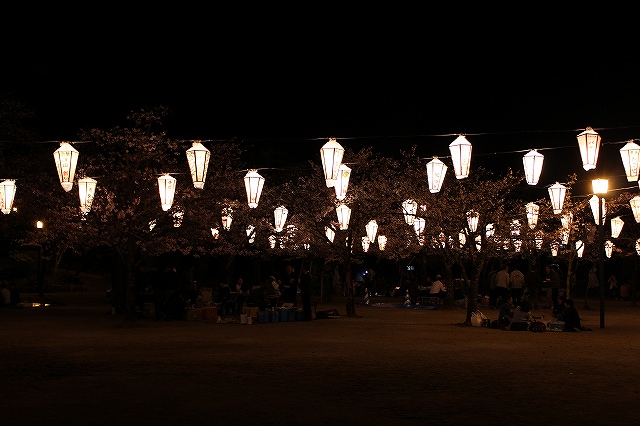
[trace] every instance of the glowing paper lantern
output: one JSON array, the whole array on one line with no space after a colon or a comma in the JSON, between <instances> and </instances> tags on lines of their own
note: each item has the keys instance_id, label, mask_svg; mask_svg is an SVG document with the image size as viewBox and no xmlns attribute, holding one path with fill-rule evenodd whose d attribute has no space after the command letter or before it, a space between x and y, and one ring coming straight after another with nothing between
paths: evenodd
<instances>
[{"instance_id":1,"label":"glowing paper lantern","mask_svg":"<svg viewBox=\"0 0 640 426\"><path fill-rule=\"evenodd\" d=\"M636 240L636 252L640 257L640 238Z\"/></svg>"},{"instance_id":2,"label":"glowing paper lantern","mask_svg":"<svg viewBox=\"0 0 640 426\"><path fill-rule=\"evenodd\" d=\"M557 243L553 243L552 245L551 243L551 253L552 257L557 257L558 253L558 245Z\"/></svg>"},{"instance_id":3,"label":"glowing paper lantern","mask_svg":"<svg viewBox=\"0 0 640 426\"><path fill-rule=\"evenodd\" d=\"M213 239L216 240L219 238L219 232L218 228L211 228L211 231Z\"/></svg>"},{"instance_id":4,"label":"glowing paper lantern","mask_svg":"<svg viewBox=\"0 0 640 426\"><path fill-rule=\"evenodd\" d=\"M640 160L640 146L633 142L633 140L629 140L624 147L620 149L620 153L622 161L628 181L631 182L638 181L640 172L639 170Z\"/></svg>"},{"instance_id":5,"label":"glowing paper lantern","mask_svg":"<svg viewBox=\"0 0 640 426\"><path fill-rule=\"evenodd\" d=\"M488 238L492 237L495 233L495 224L491 223L487 225L486 224L485 231L486 238Z\"/></svg>"},{"instance_id":6,"label":"glowing paper lantern","mask_svg":"<svg viewBox=\"0 0 640 426\"><path fill-rule=\"evenodd\" d=\"M543 241L543 232L541 231L537 231L534 237L535 248L539 250L542 249Z\"/></svg>"},{"instance_id":7,"label":"glowing paper lantern","mask_svg":"<svg viewBox=\"0 0 640 426\"><path fill-rule=\"evenodd\" d=\"M248 225L246 229L246 234L249 239L248 241L249 243L253 243L255 240L255 235L254 230L255 232L255 226L253 225Z\"/></svg>"},{"instance_id":8,"label":"glowing paper lantern","mask_svg":"<svg viewBox=\"0 0 640 426\"><path fill-rule=\"evenodd\" d=\"M510 228L511 236L518 236L520 235L521 225L520 221L516 219L515 219L511 221L511 222Z\"/></svg>"},{"instance_id":9,"label":"glowing paper lantern","mask_svg":"<svg viewBox=\"0 0 640 426\"><path fill-rule=\"evenodd\" d=\"M640 224L640 196L635 196L630 200L630 204L634 217L635 221Z\"/></svg>"},{"instance_id":10,"label":"glowing paper lantern","mask_svg":"<svg viewBox=\"0 0 640 426\"><path fill-rule=\"evenodd\" d=\"M268 238L270 248L272 249L275 248L276 242L276 237L274 235L270 235Z\"/></svg>"},{"instance_id":11,"label":"glowing paper lantern","mask_svg":"<svg viewBox=\"0 0 640 426\"><path fill-rule=\"evenodd\" d=\"M542 169L544 160L544 156L538 152L534 149L533 149L523 156L523 162L526 180L529 185L535 185L538 183L539 179Z\"/></svg>"},{"instance_id":12,"label":"glowing paper lantern","mask_svg":"<svg viewBox=\"0 0 640 426\"><path fill-rule=\"evenodd\" d=\"M288 212L288 210L283 206L278 206L274 211L274 220L275 228L276 232L281 232L283 229L287 218Z\"/></svg>"},{"instance_id":13,"label":"glowing paper lantern","mask_svg":"<svg viewBox=\"0 0 640 426\"><path fill-rule=\"evenodd\" d=\"M339 168L338 178L335 182L334 187L337 199L342 200L346 198L346 195L351 172L351 168L343 164L341 164Z\"/></svg>"},{"instance_id":14,"label":"glowing paper lantern","mask_svg":"<svg viewBox=\"0 0 640 426\"><path fill-rule=\"evenodd\" d=\"M379 235L378 238L378 245L380 250L383 251L385 250L386 245L387 241L387 237L383 235Z\"/></svg>"},{"instance_id":15,"label":"glowing paper lantern","mask_svg":"<svg viewBox=\"0 0 640 426\"><path fill-rule=\"evenodd\" d=\"M224 230L229 230L231 226L233 217L232 216L233 211L231 207L227 207L222 209L222 213L221 217L222 225Z\"/></svg>"},{"instance_id":16,"label":"glowing paper lantern","mask_svg":"<svg viewBox=\"0 0 640 426\"><path fill-rule=\"evenodd\" d=\"M446 173L447 167L445 164L436 157L426 165L429 188L431 193L437 193L440 191Z\"/></svg>"},{"instance_id":17,"label":"glowing paper lantern","mask_svg":"<svg viewBox=\"0 0 640 426\"><path fill-rule=\"evenodd\" d=\"M168 174L164 174L158 178L158 183L160 199L162 208L164 211L168 211L171 207L173 203L176 183L176 179Z\"/></svg>"},{"instance_id":18,"label":"glowing paper lantern","mask_svg":"<svg viewBox=\"0 0 640 426\"><path fill-rule=\"evenodd\" d=\"M330 138L328 142L320 149L322 164L327 187L333 187L338 178L339 170L342 160L344 152L344 148L337 142L335 138Z\"/></svg>"},{"instance_id":19,"label":"glowing paper lantern","mask_svg":"<svg viewBox=\"0 0 640 426\"><path fill-rule=\"evenodd\" d=\"M340 204L340 205L336 207L336 211L340 230L347 230L349 225L351 210L349 207L344 204Z\"/></svg>"},{"instance_id":20,"label":"glowing paper lantern","mask_svg":"<svg viewBox=\"0 0 640 426\"><path fill-rule=\"evenodd\" d=\"M591 170L596 168L601 140L601 138L598 133L594 131L591 127L587 127L584 132L580 133L577 137L579 147L582 159L584 170Z\"/></svg>"},{"instance_id":21,"label":"glowing paper lantern","mask_svg":"<svg viewBox=\"0 0 640 426\"><path fill-rule=\"evenodd\" d=\"M482 239L481 235L477 235L475 238L476 246L476 248L479 252L481 249L481 239Z\"/></svg>"},{"instance_id":22,"label":"glowing paper lantern","mask_svg":"<svg viewBox=\"0 0 640 426\"><path fill-rule=\"evenodd\" d=\"M476 232L479 220L479 213L475 211L471 210L466 213L469 229L472 233Z\"/></svg>"},{"instance_id":23,"label":"glowing paper lantern","mask_svg":"<svg viewBox=\"0 0 640 426\"><path fill-rule=\"evenodd\" d=\"M0 183L0 211L5 214L9 214L11 212L16 190L15 180L6 180Z\"/></svg>"},{"instance_id":24,"label":"glowing paper lantern","mask_svg":"<svg viewBox=\"0 0 640 426\"><path fill-rule=\"evenodd\" d=\"M611 258L614 246L614 245L611 240L607 240L605 243L605 254L607 258Z\"/></svg>"},{"instance_id":25,"label":"glowing paper lantern","mask_svg":"<svg viewBox=\"0 0 640 426\"><path fill-rule=\"evenodd\" d=\"M620 217L616 217L612 219L611 218L610 224L611 222L611 237L614 238L618 238L619 235L623 227L624 223L624 222Z\"/></svg>"},{"instance_id":26,"label":"glowing paper lantern","mask_svg":"<svg viewBox=\"0 0 640 426\"><path fill-rule=\"evenodd\" d=\"M527 222L530 228L530 229L534 229L536 227L538 219L539 213L539 207L536 203L530 202L525 206L526 210L526 212Z\"/></svg>"},{"instance_id":27,"label":"glowing paper lantern","mask_svg":"<svg viewBox=\"0 0 640 426\"><path fill-rule=\"evenodd\" d=\"M468 177L469 173L472 148L471 143L461 133L449 146L455 173L457 179L462 179Z\"/></svg>"},{"instance_id":28,"label":"glowing paper lantern","mask_svg":"<svg viewBox=\"0 0 640 426\"><path fill-rule=\"evenodd\" d=\"M561 216L561 224L564 230L565 229L569 230L573 221L573 215L571 212L567 212Z\"/></svg>"},{"instance_id":29,"label":"glowing paper lantern","mask_svg":"<svg viewBox=\"0 0 640 426\"><path fill-rule=\"evenodd\" d=\"M459 231L459 240L460 246L462 249L466 243L466 236L464 230L460 230L462 231Z\"/></svg>"},{"instance_id":30,"label":"glowing paper lantern","mask_svg":"<svg viewBox=\"0 0 640 426\"><path fill-rule=\"evenodd\" d=\"M97 181L91 178L84 178L78 180L78 190L79 194L80 208L81 212L85 215L90 212L96 189Z\"/></svg>"},{"instance_id":31,"label":"glowing paper lantern","mask_svg":"<svg viewBox=\"0 0 640 426\"><path fill-rule=\"evenodd\" d=\"M173 214L173 226L176 227L181 227L184 215L184 211L182 209L178 208Z\"/></svg>"},{"instance_id":32,"label":"glowing paper lantern","mask_svg":"<svg viewBox=\"0 0 640 426\"><path fill-rule=\"evenodd\" d=\"M368 222L368 223L365 227L367 235L370 241L375 241L375 239L378 227L377 223L374 219Z\"/></svg>"},{"instance_id":33,"label":"glowing paper lantern","mask_svg":"<svg viewBox=\"0 0 640 426\"><path fill-rule=\"evenodd\" d=\"M365 237L362 237L362 247L364 252L368 252L370 245L370 241L368 237L367 236L363 236Z\"/></svg>"},{"instance_id":34,"label":"glowing paper lantern","mask_svg":"<svg viewBox=\"0 0 640 426\"><path fill-rule=\"evenodd\" d=\"M244 178L245 187L247 196L248 204L249 208L255 208L257 207L264 183L264 178L254 169L250 169Z\"/></svg>"},{"instance_id":35,"label":"glowing paper lantern","mask_svg":"<svg viewBox=\"0 0 640 426\"><path fill-rule=\"evenodd\" d=\"M595 224L599 226L599 209L598 204L600 200L600 199L597 195L593 195L590 200L590 204L594 218ZM606 203L604 199L602 199L602 211L603 225L606 220Z\"/></svg>"},{"instance_id":36,"label":"glowing paper lantern","mask_svg":"<svg viewBox=\"0 0 640 426\"><path fill-rule=\"evenodd\" d=\"M424 218L415 218L414 223L414 230L416 234L419 237L421 235L425 228L426 222Z\"/></svg>"},{"instance_id":37,"label":"glowing paper lantern","mask_svg":"<svg viewBox=\"0 0 640 426\"><path fill-rule=\"evenodd\" d=\"M403 213L405 221L408 225L413 225L415 220L415 215L417 211L417 202L411 199L407 199L402 203Z\"/></svg>"},{"instance_id":38,"label":"glowing paper lantern","mask_svg":"<svg viewBox=\"0 0 640 426\"><path fill-rule=\"evenodd\" d=\"M561 229L561 241L563 245L567 245L569 241L570 233L571 232L567 229Z\"/></svg>"},{"instance_id":39,"label":"glowing paper lantern","mask_svg":"<svg viewBox=\"0 0 640 426\"><path fill-rule=\"evenodd\" d=\"M325 227L325 234L328 240L332 242L334 241L335 233L335 232L332 228L328 227Z\"/></svg>"},{"instance_id":40,"label":"glowing paper lantern","mask_svg":"<svg viewBox=\"0 0 640 426\"><path fill-rule=\"evenodd\" d=\"M578 258L582 258L584 253L584 242L581 240L577 240L579 241L576 241L575 245Z\"/></svg>"},{"instance_id":41,"label":"glowing paper lantern","mask_svg":"<svg viewBox=\"0 0 640 426\"><path fill-rule=\"evenodd\" d=\"M187 160L190 170L194 187L198 189L203 189L206 178L210 155L210 151L205 147L204 147L200 141L194 141L191 148L186 151Z\"/></svg>"},{"instance_id":42,"label":"glowing paper lantern","mask_svg":"<svg viewBox=\"0 0 640 426\"><path fill-rule=\"evenodd\" d=\"M548 188L548 190L553 211L554 214L558 214L562 212L563 205L566 193L566 187L557 182Z\"/></svg>"},{"instance_id":43,"label":"glowing paper lantern","mask_svg":"<svg viewBox=\"0 0 640 426\"><path fill-rule=\"evenodd\" d=\"M513 243L515 252L520 252L521 250L522 244L522 240L518 239L514 240Z\"/></svg>"},{"instance_id":44,"label":"glowing paper lantern","mask_svg":"<svg viewBox=\"0 0 640 426\"><path fill-rule=\"evenodd\" d=\"M53 154L60 182L64 190L68 192L72 189L75 171L78 159L79 153L76 149L67 142L61 142L59 147Z\"/></svg>"}]
</instances>

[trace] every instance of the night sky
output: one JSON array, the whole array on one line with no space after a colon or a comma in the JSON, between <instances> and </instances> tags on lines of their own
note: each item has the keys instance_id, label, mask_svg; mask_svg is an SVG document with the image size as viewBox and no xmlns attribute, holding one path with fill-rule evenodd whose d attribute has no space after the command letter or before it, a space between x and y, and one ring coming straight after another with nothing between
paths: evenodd
<instances>
[{"instance_id":1,"label":"night sky","mask_svg":"<svg viewBox=\"0 0 640 426\"><path fill-rule=\"evenodd\" d=\"M420 157L448 156L448 144L463 132L474 146L472 165L485 165L498 169L521 168L522 149L544 148L545 164L540 186L564 180L570 172L578 172L590 180L596 172L583 172L575 136L590 125L603 136L599 173L624 174L618 152L626 140L640 137L639 35L635 27L624 22L625 11L618 11L614 19L602 11L518 11L459 10L439 13L413 8L374 9L365 2L355 2L347 9L296 10L270 7L233 10L218 8L178 10L157 7L150 11L102 10L91 14L65 15L29 10L6 11L0 19L1 43L0 92L26 102L34 111L42 140L74 140L79 128L105 128L121 123L129 111L162 103L173 111L165 126L169 136L177 139L240 140L255 153L250 159L259 168L319 158L318 151L328 137L335 137L344 145L356 149L367 146L388 156L416 144Z\"/></svg>"}]
</instances>

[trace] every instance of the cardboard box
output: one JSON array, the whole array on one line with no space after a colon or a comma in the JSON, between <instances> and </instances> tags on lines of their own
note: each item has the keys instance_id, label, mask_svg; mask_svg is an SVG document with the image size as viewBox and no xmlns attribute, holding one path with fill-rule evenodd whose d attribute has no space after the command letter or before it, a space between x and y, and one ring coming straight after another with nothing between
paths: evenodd
<instances>
[{"instance_id":1,"label":"cardboard box","mask_svg":"<svg viewBox=\"0 0 640 426\"><path fill-rule=\"evenodd\" d=\"M202 309L204 308L200 308L196 309L189 309L185 310L185 320L190 321L192 321L197 320L202 318Z\"/></svg>"},{"instance_id":2,"label":"cardboard box","mask_svg":"<svg viewBox=\"0 0 640 426\"><path fill-rule=\"evenodd\" d=\"M202 318L205 319L213 319L217 318L218 314L217 307L213 306L215 307L208 307L200 308L200 309L202 313Z\"/></svg>"}]
</instances>

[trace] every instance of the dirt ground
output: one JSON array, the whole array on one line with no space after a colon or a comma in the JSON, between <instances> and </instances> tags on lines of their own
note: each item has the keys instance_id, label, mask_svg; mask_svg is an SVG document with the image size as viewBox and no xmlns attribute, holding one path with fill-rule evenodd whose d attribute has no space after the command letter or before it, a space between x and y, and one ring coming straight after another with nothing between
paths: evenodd
<instances>
[{"instance_id":1,"label":"dirt ground","mask_svg":"<svg viewBox=\"0 0 640 426\"><path fill-rule=\"evenodd\" d=\"M343 303L320 304L318 310L337 309L341 316L311 321L258 324L216 323L212 320L156 322L146 318L127 324L121 315L113 315L103 292L47 293L46 298L64 305L41 308L0 308L0 335L1 423L8 425L123 425L136 424L191 425L198 424L255 425L500 424L637 424L640 381L640 308L626 302L606 301L604 330L599 328L599 300L589 301L594 310L579 309L585 325L594 329L590 332L514 332L455 325L464 320L464 310L425 310L357 305L357 317L346 317ZM498 312L485 309L485 314L492 320ZM23 295L23 300L37 300L36 295Z\"/></svg>"}]
</instances>

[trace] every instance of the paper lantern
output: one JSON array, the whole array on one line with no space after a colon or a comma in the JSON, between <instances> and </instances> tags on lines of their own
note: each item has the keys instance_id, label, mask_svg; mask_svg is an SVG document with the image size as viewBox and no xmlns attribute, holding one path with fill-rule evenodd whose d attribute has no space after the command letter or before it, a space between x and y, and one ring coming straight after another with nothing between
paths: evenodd
<instances>
[{"instance_id":1,"label":"paper lantern","mask_svg":"<svg viewBox=\"0 0 640 426\"><path fill-rule=\"evenodd\" d=\"M522 244L522 240L518 239L517 239L513 241L514 251L516 252L520 252L521 250Z\"/></svg>"},{"instance_id":2,"label":"paper lantern","mask_svg":"<svg viewBox=\"0 0 640 426\"><path fill-rule=\"evenodd\" d=\"M612 218L610 222L611 224L611 237L614 238L618 238L623 227L624 223L624 221L618 216L619 217Z\"/></svg>"},{"instance_id":3,"label":"paper lantern","mask_svg":"<svg viewBox=\"0 0 640 426\"><path fill-rule=\"evenodd\" d=\"M544 160L544 156L538 152L534 149L533 149L523 156L523 162L526 180L529 185L535 185L538 183L539 179L542 169Z\"/></svg>"},{"instance_id":4,"label":"paper lantern","mask_svg":"<svg viewBox=\"0 0 640 426\"><path fill-rule=\"evenodd\" d=\"M510 228L510 232L512 237L515 236L519 236L520 234L521 228L521 224L519 220L515 219L511 221Z\"/></svg>"},{"instance_id":5,"label":"paper lantern","mask_svg":"<svg viewBox=\"0 0 640 426\"><path fill-rule=\"evenodd\" d=\"M274 235L270 235L268 238L270 248L273 249L275 248L276 242L277 240L275 236Z\"/></svg>"},{"instance_id":6,"label":"paper lantern","mask_svg":"<svg viewBox=\"0 0 640 426\"><path fill-rule=\"evenodd\" d=\"M543 239L543 232L541 231L539 231L535 233L534 238L534 242L536 249L540 250L542 248L544 240Z\"/></svg>"},{"instance_id":7,"label":"paper lantern","mask_svg":"<svg viewBox=\"0 0 640 426\"><path fill-rule=\"evenodd\" d=\"M416 234L419 237L421 235L425 228L426 222L424 218L415 218L413 226L414 226L414 230Z\"/></svg>"},{"instance_id":8,"label":"paper lantern","mask_svg":"<svg viewBox=\"0 0 640 426\"><path fill-rule=\"evenodd\" d=\"M536 226L538 221L539 213L539 207L536 203L530 202L525 206L526 210L526 212L527 222L530 228L530 229L534 229Z\"/></svg>"},{"instance_id":9,"label":"paper lantern","mask_svg":"<svg viewBox=\"0 0 640 426\"><path fill-rule=\"evenodd\" d=\"M636 250L636 254L640 256L640 238L636 240L636 246L635 244Z\"/></svg>"},{"instance_id":10,"label":"paper lantern","mask_svg":"<svg viewBox=\"0 0 640 426\"><path fill-rule=\"evenodd\" d=\"M83 178L78 180L78 189L80 204L80 208L81 212L85 215L90 212L96 189L97 181L91 178Z\"/></svg>"},{"instance_id":11,"label":"paper lantern","mask_svg":"<svg viewBox=\"0 0 640 426\"><path fill-rule=\"evenodd\" d=\"M351 172L351 168L343 164L341 164L339 168L339 173L334 185L337 200L345 200L347 191Z\"/></svg>"},{"instance_id":12,"label":"paper lantern","mask_svg":"<svg viewBox=\"0 0 640 426\"><path fill-rule=\"evenodd\" d=\"M488 238L492 237L495 233L495 224L493 223L489 223L491 224L487 224L485 228L485 232L486 238Z\"/></svg>"},{"instance_id":13,"label":"paper lantern","mask_svg":"<svg viewBox=\"0 0 640 426\"><path fill-rule=\"evenodd\" d=\"M461 133L449 146L452 160L456 177L458 179L462 179L468 177L469 173L472 148L471 143Z\"/></svg>"},{"instance_id":14,"label":"paper lantern","mask_svg":"<svg viewBox=\"0 0 640 426\"><path fill-rule=\"evenodd\" d=\"M464 231L465 230L460 230L459 233L459 240L460 246L462 249L466 243L466 235Z\"/></svg>"},{"instance_id":15,"label":"paper lantern","mask_svg":"<svg viewBox=\"0 0 640 426\"><path fill-rule=\"evenodd\" d=\"M173 216L173 226L176 227L181 227L184 215L184 211L180 208L178 208L174 211Z\"/></svg>"},{"instance_id":16,"label":"paper lantern","mask_svg":"<svg viewBox=\"0 0 640 426\"><path fill-rule=\"evenodd\" d=\"M566 187L557 182L548 188L548 190L553 211L554 214L558 214L562 212L563 205L566 193Z\"/></svg>"},{"instance_id":17,"label":"paper lantern","mask_svg":"<svg viewBox=\"0 0 640 426\"><path fill-rule=\"evenodd\" d=\"M370 245L370 241L368 237L367 236L363 236L365 237L362 237L362 248L364 252L368 252Z\"/></svg>"},{"instance_id":18,"label":"paper lantern","mask_svg":"<svg viewBox=\"0 0 640 426\"><path fill-rule=\"evenodd\" d=\"M205 147L204 147L200 141L194 141L191 148L186 151L187 160L190 170L194 187L198 189L203 189L206 177L210 156L210 151Z\"/></svg>"},{"instance_id":19,"label":"paper lantern","mask_svg":"<svg viewBox=\"0 0 640 426\"><path fill-rule=\"evenodd\" d=\"M629 140L625 146L620 149L620 153L622 161L628 181L631 182L638 181L640 172L639 170L640 158L640 146L633 142L633 140Z\"/></svg>"},{"instance_id":20,"label":"paper lantern","mask_svg":"<svg viewBox=\"0 0 640 426\"><path fill-rule=\"evenodd\" d=\"M75 171L78 159L79 153L76 149L67 142L61 142L59 147L53 154L60 182L64 190L68 192L72 189Z\"/></svg>"},{"instance_id":21,"label":"paper lantern","mask_svg":"<svg viewBox=\"0 0 640 426\"><path fill-rule=\"evenodd\" d=\"M581 240L579 240L575 242L576 251L578 258L582 258L584 253L584 247L585 245L583 241Z\"/></svg>"},{"instance_id":22,"label":"paper lantern","mask_svg":"<svg viewBox=\"0 0 640 426\"><path fill-rule=\"evenodd\" d=\"M426 165L429 189L431 193L437 193L440 191L446 173L447 167L445 164L436 157Z\"/></svg>"},{"instance_id":23,"label":"paper lantern","mask_svg":"<svg viewBox=\"0 0 640 426\"><path fill-rule=\"evenodd\" d=\"M340 230L344 230L348 229L350 219L351 209L344 204L340 204L340 205L336 207L336 212Z\"/></svg>"},{"instance_id":24,"label":"paper lantern","mask_svg":"<svg viewBox=\"0 0 640 426\"><path fill-rule=\"evenodd\" d=\"M567 212L561 216L561 224L563 229L570 229L571 225L573 221L573 215L571 212Z\"/></svg>"},{"instance_id":25,"label":"paper lantern","mask_svg":"<svg viewBox=\"0 0 640 426\"><path fill-rule=\"evenodd\" d=\"M590 204L594 218L595 224L598 225L600 224L599 219L599 210L598 203L600 202L600 198L596 195L593 195L590 199ZM603 225L606 220L606 203L604 199L602 199L602 211Z\"/></svg>"},{"instance_id":26,"label":"paper lantern","mask_svg":"<svg viewBox=\"0 0 640 426\"><path fill-rule=\"evenodd\" d=\"M562 244L566 246L567 245L569 241L570 233L569 229L561 229L561 240Z\"/></svg>"},{"instance_id":27,"label":"paper lantern","mask_svg":"<svg viewBox=\"0 0 640 426\"><path fill-rule=\"evenodd\" d=\"M231 207L227 207L222 209L222 213L221 217L222 225L224 230L229 230L231 226L233 218L232 215L233 211Z\"/></svg>"},{"instance_id":28,"label":"paper lantern","mask_svg":"<svg viewBox=\"0 0 640 426\"><path fill-rule=\"evenodd\" d=\"M552 243L550 247L551 249L551 253L552 257L556 257L558 256L558 252L559 248L557 243Z\"/></svg>"},{"instance_id":29,"label":"paper lantern","mask_svg":"<svg viewBox=\"0 0 640 426\"><path fill-rule=\"evenodd\" d=\"M250 169L244 178L245 187L247 196L248 206L251 208L257 208L259 200L263 187L264 183L264 178L254 169Z\"/></svg>"},{"instance_id":30,"label":"paper lantern","mask_svg":"<svg viewBox=\"0 0 640 426\"><path fill-rule=\"evenodd\" d=\"M332 228L328 227L325 226L325 234L327 238L330 242L334 242L335 232Z\"/></svg>"},{"instance_id":31,"label":"paper lantern","mask_svg":"<svg viewBox=\"0 0 640 426\"><path fill-rule=\"evenodd\" d=\"M640 196L635 196L629 201L634 217L635 221L640 224Z\"/></svg>"},{"instance_id":32,"label":"paper lantern","mask_svg":"<svg viewBox=\"0 0 640 426\"><path fill-rule=\"evenodd\" d=\"M466 213L468 226L469 226L469 230L473 233L476 232L479 220L479 213L475 211L471 210Z\"/></svg>"},{"instance_id":33,"label":"paper lantern","mask_svg":"<svg viewBox=\"0 0 640 426\"><path fill-rule=\"evenodd\" d=\"M584 132L580 133L577 137L579 147L582 159L584 170L591 170L596 168L601 140L601 138L598 133L594 131L591 127L587 127Z\"/></svg>"},{"instance_id":34,"label":"paper lantern","mask_svg":"<svg viewBox=\"0 0 640 426\"><path fill-rule=\"evenodd\" d=\"M415 215L417 211L417 202L410 199L406 199L402 204L403 213L405 222L409 225L413 225L415 220Z\"/></svg>"},{"instance_id":35,"label":"paper lantern","mask_svg":"<svg viewBox=\"0 0 640 426\"><path fill-rule=\"evenodd\" d=\"M605 243L605 254L607 258L611 258L613 251L614 245L611 240L607 240Z\"/></svg>"},{"instance_id":36,"label":"paper lantern","mask_svg":"<svg viewBox=\"0 0 640 426\"><path fill-rule=\"evenodd\" d=\"M5 180L0 183L0 211L5 214L9 214L11 212L15 196L16 190L15 180Z\"/></svg>"},{"instance_id":37,"label":"paper lantern","mask_svg":"<svg viewBox=\"0 0 640 426\"><path fill-rule=\"evenodd\" d=\"M43 229L44 225L42 221L38 220L36 223L36 228L39 229Z\"/></svg>"},{"instance_id":38,"label":"paper lantern","mask_svg":"<svg viewBox=\"0 0 640 426\"><path fill-rule=\"evenodd\" d=\"M378 238L378 245L380 250L383 251L385 250L386 245L387 241L387 237L383 235L379 235Z\"/></svg>"},{"instance_id":39,"label":"paper lantern","mask_svg":"<svg viewBox=\"0 0 640 426\"><path fill-rule=\"evenodd\" d=\"M281 232L283 229L287 218L288 212L288 210L283 206L278 206L274 211L274 220L275 228L276 232Z\"/></svg>"},{"instance_id":40,"label":"paper lantern","mask_svg":"<svg viewBox=\"0 0 640 426\"><path fill-rule=\"evenodd\" d=\"M333 187L337 179L344 152L344 148L337 142L335 138L330 138L329 140L320 150L321 157L324 174L327 187Z\"/></svg>"},{"instance_id":41,"label":"paper lantern","mask_svg":"<svg viewBox=\"0 0 640 426\"><path fill-rule=\"evenodd\" d=\"M481 235L477 235L475 238L476 247L477 251L480 251L482 246L481 242L482 238Z\"/></svg>"},{"instance_id":42,"label":"paper lantern","mask_svg":"<svg viewBox=\"0 0 640 426\"><path fill-rule=\"evenodd\" d=\"M367 235L370 241L375 241L375 239L378 227L377 223L374 219L368 222L368 223L365 227Z\"/></svg>"},{"instance_id":43,"label":"paper lantern","mask_svg":"<svg viewBox=\"0 0 640 426\"><path fill-rule=\"evenodd\" d=\"M174 198L176 182L176 179L168 174L164 174L158 178L158 183L160 199L162 208L164 211L168 211L172 206Z\"/></svg>"},{"instance_id":44,"label":"paper lantern","mask_svg":"<svg viewBox=\"0 0 640 426\"><path fill-rule=\"evenodd\" d=\"M211 228L211 233L214 240L217 240L219 237L219 229L217 228Z\"/></svg>"}]
</instances>

